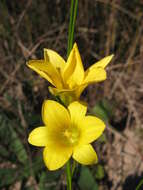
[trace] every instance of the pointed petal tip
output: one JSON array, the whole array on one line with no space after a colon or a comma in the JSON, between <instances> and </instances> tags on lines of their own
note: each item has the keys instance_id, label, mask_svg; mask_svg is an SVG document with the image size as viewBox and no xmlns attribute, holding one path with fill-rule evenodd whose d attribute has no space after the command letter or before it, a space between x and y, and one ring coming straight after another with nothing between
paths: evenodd
<instances>
[{"instance_id":1,"label":"pointed petal tip","mask_svg":"<svg viewBox=\"0 0 143 190\"><path fill-rule=\"evenodd\" d=\"M112 54L110 55L105 57L105 59L107 62L105 67L111 62L114 56L114 54ZM104 58L103 59L104 61Z\"/></svg>"},{"instance_id":2,"label":"pointed petal tip","mask_svg":"<svg viewBox=\"0 0 143 190\"><path fill-rule=\"evenodd\" d=\"M43 48L44 51L49 50L47 48Z\"/></svg>"},{"instance_id":3,"label":"pointed petal tip","mask_svg":"<svg viewBox=\"0 0 143 190\"><path fill-rule=\"evenodd\" d=\"M73 47L77 47L77 43L75 41Z\"/></svg>"},{"instance_id":4,"label":"pointed petal tip","mask_svg":"<svg viewBox=\"0 0 143 190\"><path fill-rule=\"evenodd\" d=\"M110 55L104 57L103 59L99 60L100 61L104 60L105 62L105 59L108 64L109 64L112 59L114 56L114 54L110 54Z\"/></svg>"},{"instance_id":5,"label":"pointed petal tip","mask_svg":"<svg viewBox=\"0 0 143 190\"><path fill-rule=\"evenodd\" d=\"M35 63L40 60L28 60L30 61L26 61L26 65L30 68L35 68Z\"/></svg>"},{"instance_id":6,"label":"pointed petal tip","mask_svg":"<svg viewBox=\"0 0 143 190\"><path fill-rule=\"evenodd\" d=\"M111 58L111 59L116 55L112 54L108 56Z\"/></svg>"},{"instance_id":7,"label":"pointed petal tip","mask_svg":"<svg viewBox=\"0 0 143 190\"><path fill-rule=\"evenodd\" d=\"M43 48L44 55L44 57L47 52L49 50L47 48Z\"/></svg>"},{"instance_id":8,"label":"pointed petal tip","mask_svg":"<svg viewBox=\"0 0 143 190\"><path fill-rule=\"evenodd\" d=\"M31 61L26 61L26 66L31 67L31 64L30 63Z\"/></svg>"},{"instance_id":9,"label":"pointed petal tip","mask_svg":"<svg viewBox=\"0 0 143 190\"><path fill-rule=\"evenodd\" d=\"M74 42L73 48L76 52L78 50L78 46L76 42Z\"/></svg>"},{"instance_id":10,"label":"pointed petal tip","mask_svg":"<svg viewBox=\"0 0 143 190\"><path fill-rule=\"evenodd\" d=\"M34 63L34 60L31 60L26 62L26 66L35 71L35 67L33 63Z\"/></svg>"},{"instance_id":11,"label":"pointed petal tip","mask_svg":"<svg viewBox=\"0 0 143 190\"><path fill-rule=\"evenodd\" d=\"M114 54L110 54L112 55L106 56L91 66L89 67L90 71L92 68L102 67L101 68L105 69L106 67L111 61L114 56Z\"/></svg>"},{"instance_id":12,"label":"pointed petal tip","mask_svg":"<svg viewBox=\"0 0 143 190\"><path fill-rule=\"evenodd\" d=\"M105 56L105 60L108 62L105 64L105 67L111 62L114 56L114 54L112 54L106 57ZM103 57L103 59L104 59L104 58Z\"/></svg>"}]
</instances>

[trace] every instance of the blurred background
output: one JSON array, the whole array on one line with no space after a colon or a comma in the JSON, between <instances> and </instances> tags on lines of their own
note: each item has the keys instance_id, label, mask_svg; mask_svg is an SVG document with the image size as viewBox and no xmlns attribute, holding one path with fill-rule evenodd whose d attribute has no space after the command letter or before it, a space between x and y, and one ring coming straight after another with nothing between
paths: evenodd
<instances>
[{"instance_id":1,"label":"blurred background","mask_svg":"<svg viewBox=\"0 0 143 190\"><path fill-rule=\"evenodd\" d=\"M109 65L107 69L108 76L106 81L90 86L86 89L82 95L82 100L89 102L89 113L96 115L104 120L107 126L104 135L93 144L98 154L99 160L99 164L89 167L83 167L79 166L75 173L73 180L73 190L135 190L137 185L143 177L143 89L143 4L142 0L80 0L79 2L75 36L82 58L85 69L105 56L114 53L115 57ZM5 190L62 190L66 189L66 180L63 168L55 172L48 172L43 163L41 149L28 144L27 139L28 133L34 128L42 124L41 117L41 106L44 99L52 98L48 91L48 82L40 77L26 66L26 61L30 59L38 59L43 58L43 48L49 48L55 50L66 59L66 57L70 2L69 0L49 0L45 1L39 0L0 0L0 189Z\"/></svg>"}]
</instances>

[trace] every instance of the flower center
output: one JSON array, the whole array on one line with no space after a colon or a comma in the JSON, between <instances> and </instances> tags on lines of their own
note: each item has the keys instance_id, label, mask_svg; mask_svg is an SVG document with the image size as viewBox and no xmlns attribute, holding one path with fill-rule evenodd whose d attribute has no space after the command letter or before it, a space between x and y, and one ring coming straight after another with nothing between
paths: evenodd
<instances>
[{"instance_id":1,"label":"flower center","mask_svg":"<svg viewBox=\"0 0 143 190\"><path fill-rule=\"evenodd\" d=\"M77 128L73 127L69 129L66 129L63 134L65 138L66 141L65 142L67 141L70 145L74 145L77 144L79 137L79 130Z\"/></svg>"}]
</instances>

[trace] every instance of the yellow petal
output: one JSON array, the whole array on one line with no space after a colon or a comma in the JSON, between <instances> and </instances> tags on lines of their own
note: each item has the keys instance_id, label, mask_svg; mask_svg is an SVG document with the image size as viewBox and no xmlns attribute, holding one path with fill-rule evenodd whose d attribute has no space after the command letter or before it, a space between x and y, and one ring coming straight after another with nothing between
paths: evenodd
<instances>
[{"instance_id":1,"label":"yellow petal","mask_svg":"<svg viewBox=\"0 0 143 190\"><path fill-rule=\"evenodd\" d=\"M78 143L83 144L88 144L92 142L98 138L100 137L103 132L105 128L105 125L103 121L96 117L92 116L88 116L84 117L82 121L79 123L80 133L81 133L80 138L80 142Z\"/></svg>"},{"instance_id":2,"label":"yellow petal","mask_svg":"<svg viewBox=\"0 0 143 190\"><path fill-rule=\"evenodd\" d=\"M43 121L48 128L50 131L50 129L52 130L59 131L59 130L68 128L70 124L70 119L69 114L65 107L55 101L49 100L45 100L42 106L42 117Z\"/></svg>"},{"instance_id":3,"label":"yellow petal","mask_svg":"<svg viewBox=\"0 0 143 190\"><path fill-rule=\"evenodd\" d=\"M44 52L44 58L46 62L50 62L56 69L62 71L64 69L65 65L66 64L64 60L59 54L54 51L50 49L46 49L45 47Z\"/></svg>"},{"instance_id":4,"label":"yellow petal","mask_svg":"<svg viewBox=\"0 0 143 190\"><path fill-rule=\"evenodd\" d=\"M80 121L81 120L84 118L87 111L87 107L83 104L80 103L76 101L72 103L68 106L69 113L70 111L71 120L72 124L73 124L77 125Z\"/></svg>"},{"instance_id":5,"label":"yellow petal","mask_svg":"<svg viewBox=\"0 0 143 190\"><path fill-rule=\"evenodd\" d=\"M73 156L74 159L81 164L86 165L88 165L97 163L98 160L97 155L93 148L90 144L86 145L79 146L74 149Z\"/></svg>"},{"instance_id":6,"label":"yellow petal","mask_svg":"<svg viewBox=\"0 0 143 190\"><path fill-rule=\"evenodd\" d=\"M48 132L47 128L43 126L44 127L40 127L36 128L33 130L32 131L29 136L28 138L28 142L33 145L38 146L45 146L47 145L49 141L47 140L49 139L48 136Z\"/></svg>"},{"instance_id":7,"label":"yellow petal","mask_svg":"<svg viewBox=\"0 0 143 190\"><path fill-rule=\"evenodd\" d=\"M81 59L79 51L76 43L75 43L69 57L65 68L63 74L63 78L65 83L69 85L70 88L72 88L77 85L80 85L82 83L84 76L84 70Z\"/></svg>"},{"instance_id":8,"label":"yellow petal","mask_svg":"<svg viewBox=\"0 0 143 190\"><path fill-rule=\"evenodd\" d=\"M103 69L109 64L112 59L114 55L113 54L109 56L107 56L105 57L94 64L89 68L93 69L92 68L102 67Z\"/></svg>"},{"instance_id":9,"label":"yellow petal","mask_svg":"<svg viewBox=\"0 0 143 190\"><path fill-rule=\"evenodd\" d=\"M66 84L68 79L70 76L71 76L74 71L76 64L75 50L74 47L71 51L69 56L65 67L63 73L63 79Z\"/></svg>"},{"instance_id":10,"label":"yellow petal","mask_svg":"<svg viewBox=\"0 0 143 190\"><path fill-rule=\"evenodd\" d=\"M60 168L68 161L71 156L72 152L72 149L69 147L70 148L57 146L52 145L54 146L45 147L44 151L43 152L43 156L45 164L49 170L56 170Z\"/></svg>"},{"instance_id":11,"label":"yellow petal","mask_svg":"<svg viewBox=\"0 0 143 190\"><path fill-rule=\"evenodd\" d=\"M42 77L49 81L53 86L54 84L52 80L48 74L47 70L47 66L44 62L44 60L30 60L27 64L27 66L36 72Z\"/></svg>"},{"instance_id":12,"label":"yellow petal","mask_svg":"<svg viewBox=\"0 0 143 190\"><path fill-rule=\"evenodd\" d=\"M54 67L50 62L46 62L43 60L30 60L27 65L29 67L35 71L41 76L47 80L53 85L57 87L62 88L62 80L60 74Z\"/></svg>"},{"instance_id":13,"label":"yellow petal","mask_svg":"<svg viewBox=\"0 0 143 190\"><path fill-rule=\"evenodd\" d=\"M75 101L78 101L80 97L80 96L83 91L87 86L87 84L83 85L82 85L75 87L77 88L71 89L59 89L52 87L49 86L48 88L49 88L50 93L54 95L55 96L59 96L62 101L64 104L65 105L67 106L71 103Z\"/></svg>"},{"instance_id":14,"label":"yellow petal","mask_svg":"<svg viewBox=\"0 0 143 190\"><path fill-rule=\"evenodd\" d=\"M66 107L72 102L77 100L77 99L73 90L71 89L60 89L62 90L51 87L49 87L49 90L51 93L52 94L55 96L58 96L64 104Z\"/></svg>"},{"instance_id":15,"label":"yellow petal","mask_svg":"<svg viewBox=\"0 0 143 190\"><path fill-rule=\"evenodd\" d=\"M50 93L56 96L57 96L64 93L69 93L69 94L73 92L73 89L66 89L62 88L64 89L60 89L53 87L49 86L48 88L49 88Z\"/></svg>"},{"instance_id":16,"label":"yellow petal","mask_svg":"<svg viewBox=\"0 0 143 190\"><path fill-rule=\"evenodd\" d=\"M77 86L75 89L74 93L77 100L81 97L80 96L85 88L87 87L87 84L82 84L84 85Z\"/></svg>"},{"instance_id":17,"label":"yellow petal","mask_svg":"<svg viewBox=\"0 0 143 190\"><path fill-rule=\"evenodd\" d=\"M89 68L85 73L85 80L84 78L83 84L94 83L94 82L98 82L102 81L106 79L106 72L103 68L99 67L97 68Z\"/></svg>"},{"instance_id":18,"label":"yellow petal","mask_svg":"<svg viewBox=\"0 0 143 190\"><path fill-rule=\"evenodd\" d=\"M83 91L87 86L87 84L83 84L85 85L76 86L78 87L71 89L66 89L62 88L64 89L59 89L49 86L49 90L51 93L52 94L56 96L63 94L68 96L72 96L74 98L73 101L76 100L78 100L80 96Z\"/></svg>"}]
</instances>

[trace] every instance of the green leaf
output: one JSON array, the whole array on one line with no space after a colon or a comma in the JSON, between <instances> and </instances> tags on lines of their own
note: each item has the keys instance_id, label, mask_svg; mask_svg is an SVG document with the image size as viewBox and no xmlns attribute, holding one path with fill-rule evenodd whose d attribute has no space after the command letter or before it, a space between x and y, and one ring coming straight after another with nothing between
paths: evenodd
<instances>
[{"instance_id":1,"label":"green leaf","mask_svg":"<svg viewBox=\"0 0 143 190\"><path fill-rule=\"evenodd\" d=\"M23 145L21 140L19 138L17 134L13 129L14 128L9 128L9 130L11 133L11 140L10 149L13 150L13 151L16 155L19 161L24 164L27 163L28 159L26 151Z\"/></svg>"},{"instance_id":2,"label":"green leaf","mask_svg":"<svg viewBox=\"0 0 143 190\"><path fill-rule=\"evenodd\" d=\"M97 102L96 104L91 111L92 113L96 115L96 116L100 118L106 122L108 122L112 115L113 109L113 105L110 105L112 104L108 101L104 99L104 100Z\"/></svg>"},{"instance_id":3,"label":"green leaf","mask_svg":"<svg viewBox=\"0 0 143 190\"><path fill-rule=\"evenodd\" d=\"M0 187L3 187L9 185L13 183L17 180L18 180L19 175L17 175L17 169L8 168L10 169L5 168L1 168L0 171L0 176L1 182L0 183Z\"/></svg>"},{"instance_id":4,"label":"green leaf","mask_svg":"<svg viewBox=\"0 0 143 190\"><path fill-rule=\"evenodd\" d=\"M6 115L0 112L0 139L3 143L4 144L8 146L9 151L13 153L11 157L11 158L16 157L20 162L24 164L27 163L28 159L28 157L25 149L23 144L14 128L14 126L13 122L9 119L8 118Z\"/></svg>"},{"instance_id":5,"label":"green leaf","mask_svg":"<svg viewBox=\"0 0 143 190\"><path fill-rule=\"evenodd\" d=\"M93 176L91 172L87 167L83 166L81 169L80 177L78 183L81 189L82 190L86 190L84 189L89 190L98 190L98 185Z\"/></svg>"},{"instance_id":6,"label":"green leaf","mask_svg":"<svg viewBox=\"0 0 143 190\"><path fill-rule=\"evenodd\" d=\"M45 172L41 172L43 173L40 175L39 185L39 189L42 190L46 190L45 184L47 177L46 173Z\"/></svg>"},{"instance_id":7,"label":"green leaf","mask_svg":"<svg viewBox=\"0 0 143 190\"><path fill-rule=\"evenodd\" d=\"M96 179L100 180L104 178L105 175L103 166L99 164L97 166L96 172L96 176L95 174Z\"/></svg>"},{"instance_id":8,"label":"green leaf","mask_svg":"<svg viewBox=\"0 0 143 190\"><path fill-rule=\"evenodd\" d=\"M44 171L40 174L39 187L40 190L50 190L55 189L57 181L61 173L59 172L61 171L55 171L51 173L50 171L49 173L46 169L45 173ZM55 184L52 183L55 181Z\"/></svg>"},{"instance_id":9,"label":"green leaf","mask_svg":"<svg viewBox=\"0 0 143 190\"><path fill-rule=\"evenodd\" d=\"M92 110L93 113L98 117L105 121L109 121L107 120L109 119L107 114L105 110L100 104L101 103L97 103Z\"/></svg>"},{"instance_id":10,"label":"green leaf","mask_svg":"<svg viewBox=\"0 0 143 190\"><path fill-rule=\"evenodd\" d=\"M31 165L29 162L25 165L23 167L23 171L22 169L23 176L27 178L29 176L35 174L35 175L39 173L40 170L42 170L44 165L43 162L42 154L38 155L40 156L35 156L37 157L33 158Z\"/></svg>"}]
</instances>

